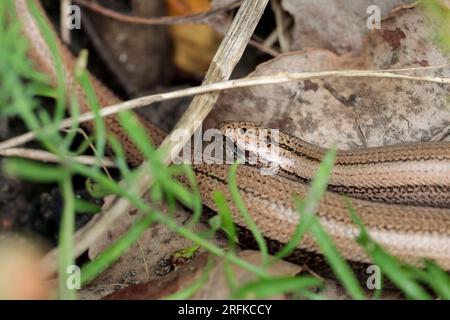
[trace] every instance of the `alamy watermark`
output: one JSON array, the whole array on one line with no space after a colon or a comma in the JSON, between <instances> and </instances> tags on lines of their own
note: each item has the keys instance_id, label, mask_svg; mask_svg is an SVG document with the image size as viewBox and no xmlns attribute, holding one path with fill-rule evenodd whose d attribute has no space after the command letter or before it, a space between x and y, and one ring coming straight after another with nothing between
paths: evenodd
<instances>
[{"instance_id":1,"label":"alamy watermark","mask_svg":"<svg viewBox=\"0 0 450 320\"><path fill-rule=\"evenodd\" d=\"M379 6L377 5L371 5L367 7L366 13L369 15L366 21L366 24L367 28L371 30L376 29L381 29L381 10Z\"/></svg>"},{"instance_id":2,"label":"alamy watermark","mask_svg":"<svg viewBox=\"0 0 450 320\"><path fill-rule=\"evenodd\" d=\"M194 124L199 128L195 131L192 139L189 131L184 129L176 129L171 136L172 141L183 145L181 153L172 152L171 159L174 164L232 164L237 161L258 167L263 175L273 175L277 173L280 167L280 153L279 142L280 132L276 129L269 129L252 126L234 127L224 128L220 130L216 129L208 129L203 132L201 122ZM187 140L187 144L182 144Z\"/></svg>"},{"instance_id":3,"label":"alamy watermark","mask_svg":"<svg viewBox=\"0 0 450 320\"><path fill-rule=\"evenodd\" d=\"M66 281L66 285L67 289L72 290L80 290L81 286L81 272L80 268L76 265L71 265L67 267L66 272L67 276Z\"/></svg>"},{"instance_id":4,"label":"alamy watermark","mask_svg":"<svg viewBox=\"0 0 450 320\"><path fill-rule=\"evenodd\" d=\"M381 270L379 266L377 265L371 265L367 267L366 272L366 273L370 275L367 280L366 283L366 287L370 290L377 290L381 289Z\"/></svg>"},{"instance_id":5,"label":"alamy watermark","mask_svg":"<svg viewBox=\"0 0 450 320\"><path fill-rule=\"evenodd\" d=\"M69 30L77 30L81 29L81 10L79 6L77 5L68 5L63 8L63 12L65 16L65 27Z\"/></svg>"}]
</instances>

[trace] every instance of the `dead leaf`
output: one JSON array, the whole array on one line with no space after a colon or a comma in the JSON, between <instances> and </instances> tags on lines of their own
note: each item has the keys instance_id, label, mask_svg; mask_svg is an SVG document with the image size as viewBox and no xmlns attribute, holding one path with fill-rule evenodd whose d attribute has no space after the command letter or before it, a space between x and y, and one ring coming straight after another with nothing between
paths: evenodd
<instances>
[{"instance_id":1,"label":"dead leaf","mask_svg":"<svg viewBox=\"0 0 450 320\"><path fill-rule=\"evenodd\" d=\"M198 278L204 274L208 259L208 255L204 253L193 259L189 264L173 273L168 277L151 281L146 283L130 286L105 297L105 299L160 299L175 293L192 285ZM208 299L215 300L226 299L230 297L230 293L224 270L223 260L214 257L214 265L208 274L208 279L196 293L190 298L195 299ZM292 276L299 273L303 270L300 266L283 261L279 261L270 267L267 271L274 276ZM234 273L236 282L240 285L257 280L255 275L233 265L232 269ZM239 257L249 263L257 265L262 265L261 252L248 250L238 253ZM286 298L281 296L271 298Z\"/></svg>"},{"instance_id":2,"label":"dead leaf","mask_svg":"<svg viewBox=\"0 0 450 320\"><path fill-rule=\"evenodd\" d=\"M205 253L198 256L183 268L169 274L165 277L155 279L148 282L133 285L117 291L103 298L106 300L154 300L163 298L193 284L198 277L202 275L203 269L207 263L208 255Z\"/></svg>"},{"instance_id":3,"label":"dead leaf","mask_svg":"<svg viewBox=\"0 0 450 320\"><path fill-rule=\"evenodd\" d=\"M273 128L279 128L293 135L320 146L328 146L335 144L342 149L348 149L365 146L375 146L416 141L426 141L450 124L449 102L450 88L444 85L414 81L408 81L389 79L370 79L366 78L348 79L324 79L279 85L261 86L227 91L222 94L213 114L208 118L205 126L210 127L227 120L242 120L258 122ZM398 10L382 23L382 30L375 30L369 33L365 40L363 51L357 55L348 54L340 56L327 50L312 49L286 54L261 65L250 75L255 76L275 74L281 72L293 72L353 69L380 69L431 66L449 64L449 59L433 41L432 25L418 8ZM450 72L449 68L413 72L409 74L439 76L449 76Z\"/></svg>"},{"instance_id":4,"label":"dead leaf","mask_svg":"<svg viewBox=\"0 0 450 320\"><path fill-rule=\"evenodd\" d=\"M189 24L171 26L171 31L174 48L174 62L181 70L197 76L203 75L208 69L211 61L220 43L220 38L212 27L208 25ZM189 1L187 0L166 0L169 14L173 16L193 14L203 12L210 10L211 6L210 0Z\"/></svg>"},{"instance_id":5,"label":"dead leaf","mask_svg":"<svg viewBox=\"0 0 450 320\"><path fill-rule=\"evenodd\" d=\"M208 299L213 300L217 300L228 299L230 296L230 292L225 273L223 261L215 264L213 269L211 270L207 281L200 290L195 293L192 299L197 300L204 300ZM293 276L302 272L302 267L298 265L285 261L278 261L268 268L268 273L273 276ZM255 281L257 279L255 275L245 270L233 265L232 269L234 273L236 283L241 286L247 283ZM239 253L238 256L242 259L249 263L260 266L262 265L261 253L258 251L247 250ZM279 295L281 296L271 297L271 299L282 299L287 297Z\"/></svg>"},{"instance_id":6,"label":"dead leaf","mask_svg":"<svg viewBox=\"0 0 450 320\"><path fill-rule=\"evenodd\" d=\"M367 27L367 19L369 16L366 9L371 5L375 5L379 7L382 16L387 14L398 5L414 1L404 0L343 0L339 1L319 0L282 0L282 8L294 17L294 26L290 35L292 43L292 50L298 50L310 47L327 49L339 54L359 51L363 45L363 38L370 31Z\"/></svg>"},{"instance_id":7,"label":"dead leaf","mask_svg":"<svg viewBox=\"0 0 450 320\"><path fill-rule=\"evenodd\" d=\"M140 238L138 243L129 248L118 260L93 281L84 287L79 293L80 299L97 299L129 285L138 283L151 281L157 279L161 279L160 270L161 261L170 256L175 252L186 248L192 246L192 242L173 232L168 229L163 225L154 225L147 229ZM112 228L89 249L89 258L93 259L101 252L112 244L122 235L127 231L135 219L135 215L133 216L126 215L118 220ZM174 213L173 217L176 223L183 225L187 223L193 214L179 207ZM194 230L197 232L203 231L209 228L206 223L200 222ZM222 246L226 244L226 240L219 235L213 240L217 244ZM172 273L168 273L165 277Z\"/></svg>"},{"instance_id":8,"label":"dead leaf","mask_svg":"<svg viewBox=\"0 0 450 320\"><path fill-rule=\"evenodd\" d=\"M87 10L83 10L83 27L91 38L92 43L108 68L114 75L120 86L125 89L128 96L133 96L159 85L164 85L171 76L170 42L167 26L145 26L121 22ZM124 14L141 17L157 17L165 15L165 7L163 2L159 1L135 0L130 1L128 5L122 1L112 0L105 0L100 3L108 8Z\"/></svg>"}]
</instances>

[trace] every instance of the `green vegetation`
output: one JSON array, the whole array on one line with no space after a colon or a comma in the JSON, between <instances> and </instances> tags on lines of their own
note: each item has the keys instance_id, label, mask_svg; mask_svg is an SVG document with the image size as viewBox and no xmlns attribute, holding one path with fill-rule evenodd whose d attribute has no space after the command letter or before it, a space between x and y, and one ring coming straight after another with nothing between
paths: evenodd
<instances>
[{"instance_id":1,"label":"green vegetation","mask_svg":"<svg viewBox=\"0 0 450 320\"><path fill-rule=\"evenodd\" d=\"M434 38L435 40L448 55L450 52L450 9L448 6L448 2L437 0L423 0L419 2L419 3L422 8L432 24L433 28L433 32L430 36Z\"/></svg>"},{"instance_id":2,"label":"green vegetation","mask_svg":"<svg viewBox=\"0 0 450 320\"><path fill-rule=\"evenodd\" d=\"M302 219L291 241L272 258L268 254L268 249L263 237L248 212L244 202L240 196L236 181L237 164L231 167L229 178L229 187L233 202L245 219L260 248L264 264L260 266L251 264L237 256L235 251L237 232L231 216L230 206L223 193L215 192L214 198L219 214L210 220L212 233L196 233L193 228L201 216L201 200L191 168L184 166L167 168L161 163L162 154L154 147L140 124L131 112L120 113L121 124L145 157L147 166L139 169L132 169L127 166L122 148L116 140L105 133L103 119L98 115L99 105L84 68L80 67L76 70L77 80L89 98L90 108L96 112L94 136L90 138L95 144L98 165L88 166L75 161L74 157L87 146L72 151L77 123L67 132L60 132L59 127L64 117L66 101L70 101L70 108L75 121L80 112L75 97L66 98L63 71L52 33L35 8L33 12L52 49L58 72L58 86L55 90L47 83L47 77L35 71L26 56L27 43L20 33L18 21L8 18L13 11L12 0L0 1L0 82L0 114L4 117L19 117L30 131L35 132L42 147L58 157L59 165L46 165L32 161L19 159L6 159L3 168L6 173L28 180L59 185L64 201L63 217L60 228L59 259L59 294L62 299L76 299L76 293L66 288L67 267L74 263L74 219L76 211L96 213L97 208L78 202L74 194L72 182L74 176L82 176L97 196L112 194L125 198L139 211L139 217L131 228L118 240L95 259L82 267L82 283L86 284L97 276L122 255L150 225L160 223L223 260L233 298L263 298L282 293L294 293L296 297L316 299L326 298L310 290L323 287L323 281L312 276L272 277L267 270L268 266L291 253L307 232L313 236L332 269L350 296L356 299L368 298L348 263L343 259L315 215L318 203L326 188L335 157L335 150L330 150L316 174L311 186L309 195L304 199L297 199L298 211ZM361 230L359 242L387 278L399 288L410 299L428 299L434 297L450 299L450 280L449 275L431 262L426 262L426 268L420 269L402 264L372 241L349 204L349 213ZM178 202L193 211L193 218L187 227L178 225L170 215L157 209L164 202L171 211ZM118 166L121 182L112 180L100 165L107 141L113 151L112 157ZM133 184L137 175L144 172L154 178L150 193L150 202L143 200ZM257 280L251 283L243 284L233 282L231 264L256 274ZM167 298L188 298L206 282L209 266L204 275L191 287ZM229 249L222 249L209 240L217 229L224 230L229 239ZM55 107L51 113L41 106L38 96L43 95L55 98ZM177 179L181 174L192 184L190 189ZM85 65L87 55L82 54L79 66ZM381 290L376 290L375 297L380 295Z\"/></svg>"}]
</instances>

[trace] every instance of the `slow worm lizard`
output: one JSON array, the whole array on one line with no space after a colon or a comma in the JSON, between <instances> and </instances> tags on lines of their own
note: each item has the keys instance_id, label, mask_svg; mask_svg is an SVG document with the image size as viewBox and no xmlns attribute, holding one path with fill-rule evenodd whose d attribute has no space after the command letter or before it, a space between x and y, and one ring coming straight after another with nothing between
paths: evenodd
<instances>
[{"instance_id":1,"label":"slow worm lizard","mask_svg":"<svg viewBox=\"0 0 450 320\"><path fill-rule=\"evenodd\" d=\"M354 241L359 231L351 219L347 207L339 193L344 192L353 196L352 202L355 210L365 224L371 236L391 253L407 263L419 264L422 257L433 259L443 268L450 271L450 143L409 144L339 152L330 185L331 191L326 192L319 205L317 214L322 225L333 239L335 244L347 260L363 263L371 263L362 248ZM282 176L263 176L257 168L240 165L237 176L239 189L252 217L264 236L275 243L286 243L294 231L299 218L293 204L293 194L303 197L309 192L306 183L311 177L323 156L324 150L282 133L280 140L281 156L279 160ZM23 33L29 40L29 54L38 69L56 78L52 55L30 11L28 0L15 0L18 18L22 21ZM214 210L212 191L221 190L228 195L227 178L229 165L194 165L204 204ZM107 116L105 122L108 131L115 134L123 145L128 161L133 165L139 164L143 159L118 123L116 116ZM59 48L63 58L68 91L75 92L79 100L82 112L88 112L89 108L83 92L75 82L72 73L75 59L68 49L59 43ZM101 105L106 106L119 102L118 98L99 81L91 77ZM139 119L156 145L161 142L166 133L145 120ZM312 237L307 236L297 250L314 255L320 255ZM237 210L233 207L233 217L237 225L245 229L245 223ZM253 128L251 123L232 123L225 126ZM31 0L37 5L45 16L37 0Z\"/></svg>"}]
</instances>

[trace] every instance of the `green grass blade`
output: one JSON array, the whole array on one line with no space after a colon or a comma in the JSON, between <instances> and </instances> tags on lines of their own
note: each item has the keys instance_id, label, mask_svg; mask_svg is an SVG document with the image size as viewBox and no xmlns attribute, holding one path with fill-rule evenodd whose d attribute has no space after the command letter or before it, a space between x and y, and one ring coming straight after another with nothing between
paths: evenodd
<instances>
[{"instance_id":1,"label":"green grass blade","mask_svg":"<svg viewBox=\"0 0 450 320\"><path fill-rule=\"evenodd\" d=\"M174 195L181 203L191 209L196 209L198 198L190 192L188 190L183 184L171 178L170 174L170 170L163 166L159 154L152 145L150 139L142 125L136 117L130 112L123 112L119 114L120 122L132 140L144 155L149 163L151 171L155 179L155 184L160 184L164 189L166 196Z\"/></svg>"},{"instance_id":2,"label":"green grass blade","mask_svg":"<svg viewBox=\"0 0 450 320\"><path fill-rule=\"evenodd\" d=\"M335 247L331 239L323 229L315 215L319 203L327 188L328 182L333 168L336 155L336 150L333 148L328 151L315 174L312 181L310 189L307 196L302 202L296 201L297 210L300 214L301 219L292 238L284 248L277 253L276 257L281 258L287 255L298 246L305 232L310 231L313 235L322 252L336 275L352 297L356 299L364 299L365 295L363 290L359 284L357 279L348 265L343 259Z\"/></svg>"},{"instance_id":3,"label":"green grass blade","mask_svg":"<svg viewBox=\"0 0 450 320\"><path fill-rule=\"evenodd\" d=\"M322 286L322 282L317 278L306 276L300 277L273 277L266 280L262 280L246 284L237 290L235 294L237 299L243 299L252 298L261 299L273 297L277 295L295 292L299 294L310 289Z\"/></svg>"},{"instance_id":4,"label":"green grass blade","mask_svg":"<svg viewBox=\"0 0 450 320\"><path fill-rule=\"evenodd\" d=\"M404 272L407 273L409 277L429 286L434 292L438 297L446 300L450 299L449 293L450 289L450 284L449 275L432 261L424 260L424 268L420 268L413 266L408 265L404 265L403 268Z\"/></svg>"},{"instance_id":5,"label":"green grass blade","mask_svg":"<svg viewBox=\"0 0 450 320\"><path fill-rule=\"evenodd\" d=\"M379 266L382 272L399 288L411 299L430 299L430 295L424 290L421 287L417 282L405 273L397 259L387 253L382 247L372 240L367 231L367 230L360 219L357 215L350 201L347 199L348 208L354 222L359 226L360 234L357 241L365 250L374 263Z\"/></svg>"},{"instance_id":6,"label":"green grass blade","mask_svg":"<svg viewBox=\"0 0 450 320\"><path fill-rule=\"evenodd\" d=\"M62 168L57 166L43 164L28 160L22 159L6 159L3 168L4 172L10 175L31 181L39 182L44 183L52 183L60 181L66 175L66 171Z\"/></svg>"},{"instance_id":7,"label":"green grass blade","mask_svg":"<svg viewBox=\"0 0 450 320\"><path fill-rule=\"evenodd\" d=\"M76 213L80 213L81 214L85 213L90 214L95 214L101 212L101 207L97 205L87 201L81 199L75 198L75 209Z\"/></svg>"},{"instance_id":8,"label":"green grass blade","mask_svg":"<svg viewBox=\"0 0 450 320\"><path fill-rule=\"evenodd\" d=\"M238 163L231 166L228 177L228 181L231 197L234 203L243 217L246 224L248 228L252 234L261 252L264 266L269 262L269 257L267 245L260 231L255 223L251 217L245 204L242 198L241 198L237 183L236 176L237 171Z\"/></svg>"},{"instance_id":9,"label":"green grass blade","mask_svg":"<svg viewBox=\"0 0 450 320\"><path fill-rule=\"evenodd\" d=\"M63 145L65 150L69 150L69 149L76 137L78 133L79 123L80 110L78 100L72 94L70 97L70 105L72 121L71 125L65 138L64 139Z\"/></svg>"},{"instance_id":10,"label":"green grass blade","mask_svg":"<svg viewBox=\"0 0 450 320\"><path fill-rule=\"evenodd\" d=\"M106 139L106 130L104 121L100 113L101 106L94 90L87 71L86 68L88 56L88 52L86 50L82 50L79 57L77 62L77 66L75 72L75 77L78 82L85 93L88 105L90 109L94 114L94 122L95 130L94 130L96 145L95 143L96 151L96 155L99 159L103 158L105 153Z\"/></svg>"},{"instance_id":11,"label":"green grass blade","mask_svg":"<svg viewBox=\"0 0 450 320\"><path fill-rule=\"evenodd\" d=\"M66 92L65 76L65 72L61 55L58 48L56 36L53 31L51 26L49 25L34 1L28 1L28 4L30 11L40 30L42 35L46 42L51 52L56 72L56 82L57 86L56 93L57 91L56 107L54 119L54 124L59 124L63 119L65 114Z\"/></svg>"},{"instance_id":12,"label":"green grass blade","mask_svg":"<svg viewBox=\"0 0 450 320\"><path fill-rule=\"evenodd\" d=\"M116 137L112 135L108 135L108 141L111 148L112 149L115 156L115 161L118 167L123 178L129 177L131 175L131 171L129 167L128 166L124 151L122 146ZM127 181L127 183L131 183L133 181Z\"/></svg>"},{"instance_id":13,"label":"green grass blade","mask_svg":"<svg viewBox=\"0 0 450 320\"><path fill-rule=\"evenodd\" d=\"M322 162L314 175L309 192L305 199L301 201L296 200L296 205L300 218L294 234L289 242L276 254L276 258L280 259L286 256L294 250L300 243L306 231L310 228L317 210L318 205L326 190L333 167L336 156L336 150L333 148L326 153Z\"/></svg>"},{"instance_id":14,"label":"green grass blade","mask_svg":"<svg viewBox=\"0 0 450 320\"><path fill-rule=\"evenodd\" d=\"M231 295L232 296L234 296L234 293L239 285L235 272L230 263L229 260L225 259L224 258L223 265L225 278L227 282L228 288L230 289ZM230 250L231 254L234 254L233 250Z\"/></svg>"},{"instance_id":15,"label":"green grass blade","mask_svg":"<svg viewBox=\"0 0 450 320\"><path fill-rule=\"evenodd\" d=\"M139 149L143 153L145 157L151 164L154 171L153 175L157 176L161 161L150 139L142 125L136 117L136 116L129 111L125 111L120 113L119 114L119 120L121 125L125 130L128 135Z\"/></svg>"},{"instance_id":16,"label":"green grass blade","mask_svg":"<svg viewBox=\"0 0 450 320\"><path fill-rule=\"evenodd\" d=\"M342 257L341 255L334 245L331 238L322 227L317 219L315 219L311 226L310 231L313 235L317 244L320 248L323 255L335 274L351 297L354 299L361 300L366 298L365 294L352 270Z\"/></svg>"},{"instance_id":17,"label":"green grass blade","mask_svg":"<svg viewBox=\"0 0 450 320\"><path fill-rule=\"evenodd\" d=\"M193 227L198 224L201 218L202 212L202 200L199 188L196 180L195 173L191 166L186 165L182 165L181 167L185 176L190 184L192 191L191 195L192 199L191 204L191 209L193 212L191 220L189 223L189 227Z\"/></svg>"},{"instance_id":18,"label":"green grass blade","mask_svg":"<svg viewBox=\"0 0 450 320\"><path fill-rule=\"evenodd\" d=\"M92 280L107 268L137 241L142 234L154 221L153 214L151 213L133 224L133 225L122 237L100 254L95 259L83 266L81 273L81 282L83 285Z\"/></svg>"},{"instance_id":19,"label":"green grass blade","mask_svg":"<svg viewBox=\"0 0 450 320\"><path fill-rule=\"evenodd\" d=\"M432 288L441 298L446 300L450 300L450 278L449 274L442 269L432 261L426 260L425 265L429 275L429 279L428 283Z\"/></svg>"},{"instance_id":20,"label":"green grass blade","mask_svg":"<svg viewBox=\"0 0 450 320\"><path fill-rule=\"evenodd\" d=\"M450 52L450 37L449 33L450 27L450 11L449 7L445 3L438 0L427 0L418 2L419 7L423 9L425 14L429 20L435 22L429 25L433 30L435 40L448 55Z\"/></svg>"},{"instance_id":21,"label":"green grass blade","mask_svg":"<svg viewBox=\"0 0 450 320\"><path fill-rule=\"evenodd\" d=\"M213 198L219 215L221 219L221 227L225 232L228 238L228 242L231 249L234 250L235 246L238 241L238 236L236 227L233 220L231 211L223 193L219 191L215 191L213 194Z\"/></svg>"},{"instance_id":22,"label":"green grass blade","mask_svg":"<svg viewBox=\"0 0 450 320\"><path fill-rule=\"evenodd\" d=\"M198 292L207 281L209 276L209 273L213 265L213 260L209 256L208 260L207 265L206 265L202 274L192 285L187 288L186 288L168 296L165 297L161 300L186 300L193 296L196 292Z\"/></svg>"},{"instance_id":23,"label":"green grass blade","mask_svg":"<svg viewBox=\"0 0 450 320\"><path fill-rule=\"evenodd\" d=\"M69 267L74 265L74 242L75 220L75 203L74 192L72 186L71 177L65 173L64 179L61 183L61 186L64 203L63 213L59 232L58 259L58 278L59 298L65 300L72 300L76 299L76 288L68 288L69 276L68 272Z\"/></svg>"}]
</instances>

